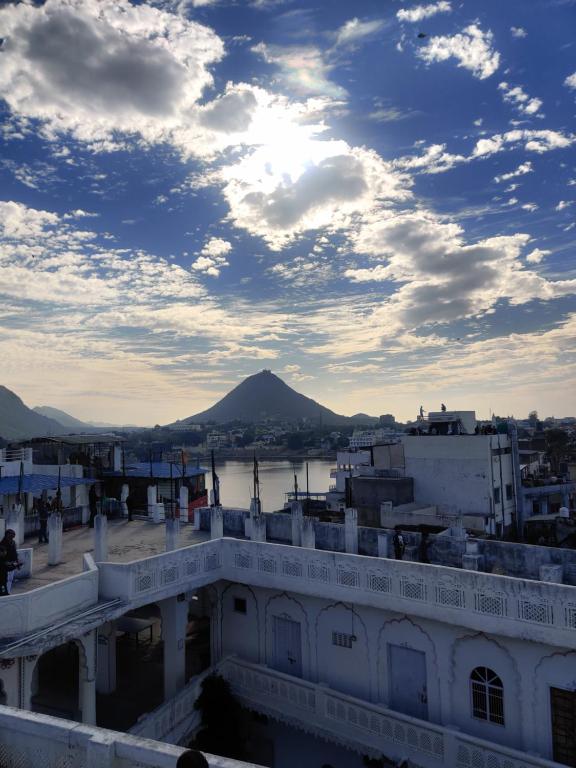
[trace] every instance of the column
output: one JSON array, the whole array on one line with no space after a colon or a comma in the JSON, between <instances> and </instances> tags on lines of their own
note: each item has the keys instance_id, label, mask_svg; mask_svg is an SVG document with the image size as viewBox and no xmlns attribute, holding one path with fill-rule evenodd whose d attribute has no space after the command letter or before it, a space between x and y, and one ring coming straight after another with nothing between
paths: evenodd
<instances>
[{"instance_id":1,"label":"column","mask_svg":"<svg viewBox=\"0 0 576 768\"><path fill-rule=\"evenodd\" d=\"M567 488L563 488L561 489L562 499L562 507L566 507L569 511L570 507L570 493L568 489Z\"/></svg>"},{"instance_id":2,"label":"column","mask_svg":"<svg viewBox=\"0 0 576 768\"><path fill-rule=\"evenodd\" d=\"M223 529L223 512L221 507L210 507L210 538L213 539L222 538L224 534Z\"/></svg>"},{"instance_id":3,"label":"column","mask_svg":"<svg viewBox=\"0 0 576 768\"><path fill-rule=\"evenodd\" d=\"M148 518L155 523L159 523L159 514L157 502L157 487L152 485L147 487L147 496Z\"/></svg>"},{"instance_id":4,"label":"column","mask_svg":"<svg viewBox=\"0 0 576 768\"><path fill-rule=\"evenodd\" d=\"M97 637L97 660L96 689L98 693L109 694L113 692L116 688L116 625L114 621L110 621L98 628Z\"/></svg>"},{"instance_id":5,"label":"column","mask_svg":"<svg viewBox=\"0 0 576 768\"><path fill-rule=\"evenodd\" d=\"M540 514L543 515L547 515L549 512L548 501L548 497L546 496L542 496L537 500L539 500Z\"/></svg>"},{"instance_id":6,"label":"column","mask_svg":"<svg viewBox=\"0 0 576 768\"><path fill-rule=\"evenodd\" d=\"M180 531L180 522L179 518L167 518L165 521L165 545L166 551L172 551L178 548Z\"/></svg>"},{"instance_id":7,"label":"column","mask_svg":"<svg viewBox=\"0 0 576 768\"><path fill-rule=\"evenodd\" d=\"M62 556L62 539L63 535L62 530L62 515L56 512L52 512L48 517L48 524L47 522L49 543L48 544L48 565L57 565L61 562Z\"/></svg>"},{"instance_id":8,"label":"column","mask_svg":"<svg viewBox=\"0 0 576 768\"><path fill-rule=\"evenodd\" d=\"M123 517L128 517L128 508L126 502L127 497L128 499L129 493L129 484L123 484L121 488L120 500L121 504L122 514Z\"/></svg>"},{"instance_id":9,"label":"column","mask_svg":"<svg viewBox=\"0 0 576 768\"><path fill-rule=\"evenodd\" d=\"M302 506L299 502L295 501L291 503L291 530L292 546L301 546L302 524L303 515Z\"/></svg>"},{"instance_id":10,"label":"column","mask_svg":"<svg viewBox=\"0 0 576 768\"><path fill-rule=\"evenodd\" d=\"M162 634L164 650L164 699L168 700L185 686L185 665L186 633L188 617L188 601L177 596L160 602L162 621Z\"/></svg>"},{"instance_id":11,"label":"column","mask_svg":"<svg viewBox=\"0 0 576 768\"><path fill-rule=\"evenodd\" d=\"M316 545L315 526L315 518L308 516L301 518L302 527L301 530L301 538L300 547L315 549Z\"/></svg>"},{"instance_id":12,"label":"column","mask_svg":"<svg viewBox=\"0 0 576 768\"><path fill-rule=\"evenodd\" d=\"M189 495L188 488L182 484L179 491L179 512L180 520L188 521L188 513Z\"/></svg>"},{"instance_id":13,"label":"column","mask_svg":"<svg viewBox=\"0 0 576 768\"><path fill-rule=\"evenodd\" d=\"M390 534L384 531L378 531L378 557L387 558L389 557L390 549Z\"/></svg>"},{"instance_id":14,"label":"column","mask_svg":"<svg viewBox=\"0 0 576 768\"><path fill-rule=\"evenodd\" d=\"M79 691L79 702L82 714L82 723L89 725L96 725L96 630L92 630L88 635L81 640L85 655L85 666L80 659Z\"/></svg>"},{"instance_id":15,"label":"column","mask_svg":"<svg viewBox=\"0 0 576 768\"><path fill-rule=\"evenodd\" d=\"M358 514L356 509L352 508L347 508L345 511L345 550L347 553L356 554L358 553Z\"/></svg>"},{"instance_id":16,"label":"column","mask_svg":"<svg viewBox=\"0 0 576 768\"><path fill-rule=\"evenodd\" d=\"M94 519L94 527L93 531L94 541L94 558L95 562L105 562L108 558L108 540L107 531L108 521L106 516L101 514L97 514Z\"/></svg>"},{"instance_id":17,"label":"column","mask_svg":"<svg viewBox=\"0 0 576 768\"><path fill-rule=\"evenodd\" d=\"M266 518L264 514L256 515L251 517L251 540L253 541L266 542Z\"/></svg>"}]
</instances>

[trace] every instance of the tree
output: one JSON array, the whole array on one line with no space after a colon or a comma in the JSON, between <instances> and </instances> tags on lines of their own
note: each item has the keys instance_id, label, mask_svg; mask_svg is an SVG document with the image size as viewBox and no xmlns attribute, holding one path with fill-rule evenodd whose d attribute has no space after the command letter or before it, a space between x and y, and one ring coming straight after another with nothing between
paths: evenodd
<instances>
[{"instance_id":1,"label":"tree","mask_svg":"<svg viewBox=\"0 0 576 768\"><path fill-rule=\"evenodd\" d=\"M205 678L202 683L202 690L195 704L195 709L200 710L202 726L191 746L204 752L240 760L244 759L245 753L244 739L242 735L245 731L242 707L232 693L229 683L219 675L213 674Z\"/></svg>"}]
</instances>

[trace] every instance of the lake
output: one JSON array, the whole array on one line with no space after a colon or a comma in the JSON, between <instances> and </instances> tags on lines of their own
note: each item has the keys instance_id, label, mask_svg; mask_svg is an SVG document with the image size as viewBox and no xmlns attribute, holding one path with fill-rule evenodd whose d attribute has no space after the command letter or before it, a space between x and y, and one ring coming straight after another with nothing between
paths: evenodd
<instances>
[{"instance_id":1,"label":"lake","mask_svg":"<svg viewBox=\"0 0 576 768\"><path fill-rule=\"evenodd\" d=\"M297 473L299 490L306 491L306 464L305 460L293 461L273 461L259 460L260 495L263 511L267 512L282 509L286 499L285 494L294 489L294 473ZM220 501L223 506L248 508L252 494L253 480L253 465L251 461L217 461L216 470L220 480ZM308 459L309 488L310 492L326 492L331 482L330 471L335 465L335 460ZM212 488L211 472L206 474L206 486ZM209 463L204 462L203 466L208 467Z\"/></svg>"}]
</instances>

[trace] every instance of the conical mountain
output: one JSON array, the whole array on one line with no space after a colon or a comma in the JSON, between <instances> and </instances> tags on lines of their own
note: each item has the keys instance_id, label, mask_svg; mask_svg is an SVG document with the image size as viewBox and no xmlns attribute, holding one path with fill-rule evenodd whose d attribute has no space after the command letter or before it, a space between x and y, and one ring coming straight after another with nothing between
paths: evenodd
<instances>
[{"instance_id":1,"label":"conical mountain","mask_svg":"<svg viewBox=\"0 0 576 768\"><path fill-rule=\"evenodd\" d=\"M89 430L92 428L90 424L84 422L59 409L49 406L35 406L32 411L54 420L65 427L77 430Z\"/></svg>"},{"instance_id":2,"label":"conical mountain","mask_svg":"<svg viewBox=\"0 0 576 768\"><path fill-rule=\"evenodd\" d=\"M267 419L284 419L292 421L306 419L317 424L339 424L350 423L348 417L337 414L313 400L297 392L269 370L265 370L247 378L209 409L183 420L178 424L209 422L224 423L236 420L249 423L257 422Z\"/></svg>"}]
</instances>

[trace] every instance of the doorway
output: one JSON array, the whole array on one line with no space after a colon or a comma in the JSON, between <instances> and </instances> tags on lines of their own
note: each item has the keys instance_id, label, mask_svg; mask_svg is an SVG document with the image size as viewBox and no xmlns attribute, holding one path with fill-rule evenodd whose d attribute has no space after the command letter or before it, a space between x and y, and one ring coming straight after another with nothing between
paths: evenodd
<instances>
[{"instance_id":1,"label":"doorway","mask_svg":"<svg viewBox=\"0 0 576 768\"><path fill-rule=\"evenodd\" d=\"M576 766L576 691L571 691L559 688L551 687L550 689L553 760L568 766Z\"/></svg>"},{"instance_id":2,"label":"doorway","mask_svg":"<svg viewBox=\"0 0 576 768\"><path fill-rule=\"evenodd\" d=\"M273 628L274 650L274 668L286 674L296 677L302 677L301 627L300 623L289 618L281 616L274 616Z\"/></svg>"},{"instance_id":3,"label":"doorway","mask_svg":"<svg viewBox=\"0 0 576 768\"><path fill-rule=\"evenodd\" d=\"M388 644L389 682L389 693L390 707L394 710L422 720L428 720L427 685L426 656L424 652L401 646Z\"/></svg>"}]
</instances>

